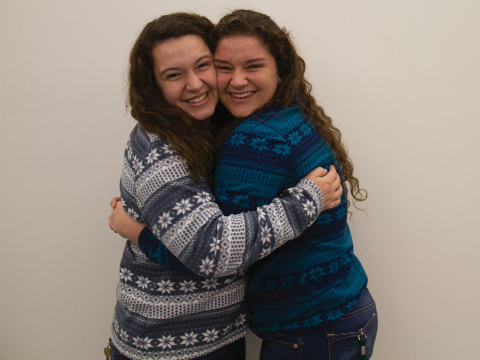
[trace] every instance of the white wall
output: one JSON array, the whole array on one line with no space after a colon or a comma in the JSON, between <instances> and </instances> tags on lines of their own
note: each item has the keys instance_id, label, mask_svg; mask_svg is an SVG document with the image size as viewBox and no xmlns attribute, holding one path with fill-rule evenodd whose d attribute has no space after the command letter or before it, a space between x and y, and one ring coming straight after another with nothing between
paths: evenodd
<instances>
[{"instance_id":1,"label":"white wall","mask_svg":"<svg viewBox=\"0 0 480 360\"><path fill-rule=\"evenodd\" d=\"M357 253L370 277L370 288L377 301L380 325L374 358L391 360L478 359L477 343L480 336L480 269L478 262L480 243L478 234L480 169L479 123L480 97L479 2L474 0L294 1L164 1L86 0L73 2L56 0L3 0L0 6L0 116L1 184L0 188L2 249L0 256L0 360L39 359L102 359L114 306L118 267L124 242L107 227L110 197L117 194L124 145L134 123L125 108L125 79L127 55L136 36L146 22L162 14L182 10L200 12L215 21L231 9L246 7L265 12L291 31L308 68L308 74L318 100L343 133L362 185L369 190L367 214L355 213L352 228ZM256 359L259 341L249 336L249 359Z\"/></svg>"}]
</instances>

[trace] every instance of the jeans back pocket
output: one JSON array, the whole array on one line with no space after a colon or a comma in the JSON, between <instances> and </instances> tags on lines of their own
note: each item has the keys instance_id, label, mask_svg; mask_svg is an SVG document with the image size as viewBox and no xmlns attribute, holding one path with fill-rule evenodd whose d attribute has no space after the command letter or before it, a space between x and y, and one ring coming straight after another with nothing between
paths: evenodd
<instances>
[{"instance_id":1,"label":"jeans back pocket","mask_svg":"<svg viewBox=\"0 0 480 360\"><path fill-rule=\"evenodd\" d=\"M351 316L348 313L343 319L339 320L335 327L335 332L327 335L329 354L329 360L336 360L359 359L362 352L362 339L366 339L364 351L367 360L371 357L378 328L378 323L375 302L360 310L355 311L355 315Z\"/></svg>"},{"instance_id":2,"label":"jeans back pocket","mask_svg":"<svg viewBox=\"0 0 480 360\"><path fill-rule=\"evenodd\" d=\"M262 343L260 355L260 360L300 360L302 355L302 345L301 341L297 342L291 342L283 341L275 339L264 339Z\"/></svg>"}]
</instances>

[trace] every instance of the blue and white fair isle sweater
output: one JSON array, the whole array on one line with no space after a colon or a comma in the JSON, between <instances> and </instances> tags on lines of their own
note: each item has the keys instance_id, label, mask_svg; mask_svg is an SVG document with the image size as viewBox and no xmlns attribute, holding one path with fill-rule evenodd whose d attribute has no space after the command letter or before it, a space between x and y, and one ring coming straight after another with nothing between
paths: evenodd
<instances>
[{"instance_id":1,"label":"blue and white fair isle sweater","mask_svg":"<svg viewBox=\"0 0 480 360\"><path fill-rule=\"evenodd\" d=\"M280 332L299 335L313 334L328 331L329 324L343 316L354 306L365 290L367 283L367 277L359 261L353 252L353 245L347 221L347 200L342 196L341 205L321 213L313 225L299 237L283 246L251 267L249 284L247 288L247 299L249 306L251 331L264 339L274 332ZM254 209L268 203L285 189L293 185L312 169L319 166L327 169L333 164L341 175L341 169L331 149L302 110L302 105L292 105L287 108L273 108L258 112L241 123L227 138L218 157L215 181L215 192L223 214L233 214ZM265 234L262 245L265 250L273 246L273 238Z\"/></svg>"},{"instance_id":2,"label":"blue and white fair isle sweater","mask_svg":"<svg viewBox=\"0 0 480 360\"><path fill-rule=\"evenodd\" d=\"M166 254L165 249L148 236L138 243L143 250L131 242L126 243L120 266L120 279L117 289L117 300L111 332L112 343L125 355L135 360L154 359L190 359L207 354L246 335L248 328L248 313L245 299L246 283L245 270L255 262L266 256L286 242L299 236L316 218L323 207L323 198L318 188L311 181L301 180L270 203L252 211L236 215L224 216L216 204L205 180L195 183L191 182L187 163L159 136L146 132L137 125L133 130L126 148L120 187L124 208L130 216L144 223L171 253ZM171 271L183 267L182 262L191 270Z\"/></svg>"}]
</instances>

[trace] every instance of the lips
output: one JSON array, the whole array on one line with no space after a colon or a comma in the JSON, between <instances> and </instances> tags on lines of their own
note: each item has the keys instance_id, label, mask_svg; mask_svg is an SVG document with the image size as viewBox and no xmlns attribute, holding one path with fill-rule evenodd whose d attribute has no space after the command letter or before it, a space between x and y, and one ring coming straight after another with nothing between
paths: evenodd
<instances>
[{"instance_id":1,"label":"lips","mask_svg":"<svg viewBox=\"0 0 480 360\"><path fill-rule=\"evenodd\" d=\"M232 102L235 103L241 104L242 103L248 102L252 97L254 95L258 92L256 91L247 91L243 92L235 92L237 93L228 92L229 97Z\"/></svg>"},{"instance_id":2,"label":"lips","mask_svg":"<svg viewBox=\"0 0 480 360\"><path fill-rule=\"evenodd\" d=\"M205 93L201 95L190 99L184 100L186 102L192 104L196 104L206 99L208 92Z\"/></svg>"},{"instance_id":3,"label":"lips","mask_svg":"<svg viewBox=\"0 0 480 360\"><path fill-rule=\"evenodd\" d=\"M231 96L235 98L239 98L240 99L245 98L254 94L256 92L254 91L248 91L250 92L238 93L230 93Z\"/></svg>"}]
</instances>

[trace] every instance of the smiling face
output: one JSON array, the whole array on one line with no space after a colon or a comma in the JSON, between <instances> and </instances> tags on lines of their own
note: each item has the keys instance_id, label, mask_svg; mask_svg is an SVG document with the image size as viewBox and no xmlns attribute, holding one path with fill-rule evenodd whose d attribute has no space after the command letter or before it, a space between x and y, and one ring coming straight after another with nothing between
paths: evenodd
<instances>
[{"instance_id":1,"label":"smiling face","mask_svg":"<svg viewBox=\"0 0 480 360\"><path fill-rule=\"evenodd\" d=\"M219 41L214 54L214 61L217 72L218 91L221 102L235 118L246 118L264 106L273 98L278 84L279 78L275 60L265 45L255 36L242 36L227 36Z\"/></svg>"},{"instance_id":2,"label":"smiling face","mask_svg":"<svg viewBox=\"0 0 480 360\"><path fill-rule=\"evenodd\" d=\"M196 35L186 35L179 38L175 38L164 41L154 46L152 52L154 63L154 74L156 82L168 103L180 108L197 120L207 120L212 116L218 101L218 94L216 84L216 75L211 52L201 37Z\"/></svg>"}]
</instances>

